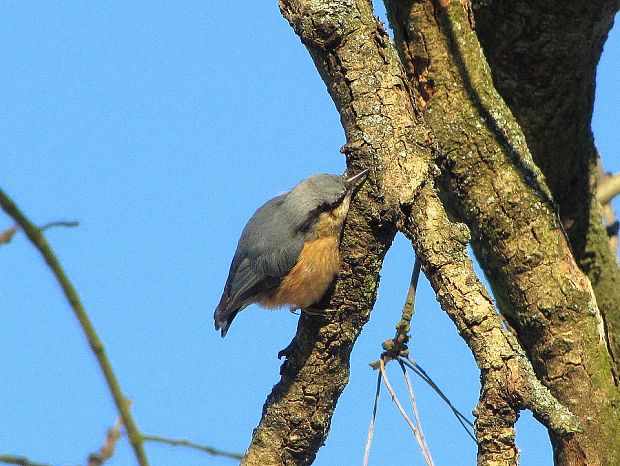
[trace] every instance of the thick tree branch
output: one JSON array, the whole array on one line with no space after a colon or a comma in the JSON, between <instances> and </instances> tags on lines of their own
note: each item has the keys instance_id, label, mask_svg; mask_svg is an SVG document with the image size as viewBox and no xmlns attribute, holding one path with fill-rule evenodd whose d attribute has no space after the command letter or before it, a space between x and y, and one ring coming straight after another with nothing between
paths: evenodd
<instances>
[{"instance_id":1,"label":"thick tree branch","mask_svg":"<svg viewBox=\"0 0 620 466\"><path fill-rule=\"evenodd\" d=\"M529 408L538 420L559 436L565 436L578 430L577 419L551 395L549 391L540 383L515 337L504 329L500 318L495 311L492 301L474 271L466 249L469 233L464 225L451 223L434 190L429 186L424 188L414 205L410 217L405 219L402 229L412 241L422 265L442 307L454 322L460 334L469 346L481 371L482 388L480 401L477 408L476 434L479 446L478 457L479 464L492 465L518 464L518 451L514 442L514 426L519 410Z\"/></svg>"},{"instance_id":2,"label":"thick tree branch","mask_svg":"<svg viewBox=\"0 0 620 466\"><path fill-rule=\"evenodd\" d=\"M417 209L414 199L423 179L429 178L430 136L419 118L419 105L426 105L425 115L438 136L458 211L474 230L474 247L488 254L487 272L495 273L493 283L501 305L523 332L537 363L549 360L551 374L541 374L547 381L557 383L567 371L584 379L578 386L597 408L613 384L604 345L600 345L598 310L590 287L573 262L553 209L552 196L528 154L524 136L493 89L484 60L460 3L437 15L431 3L418 2L427 22L419 30L397 27L397 36L405 30L408 36L402 42L407 69L424 90L412 99L401 67L382 25L374 18L371 5L366 0L280 0L280 8L309 51L339 111L348 142L343 149L350 168L373 167L372 175L352 207L343 236L343 268L327 307L334 311L325 317L302 316L281 377L264 406L263 415L243 464L309 464L327 434L333 409L348 377L348 357L373 303L378 271L384 254L394 234L394 220L402 213ZM481 455L493 455L498 444L507 456L514 459L513 426L518 410L529 406L559 440L568 442L581 455L587 449L576 436L574 419L537 382L515 339L504 332L487 296L472 309L475 332L461 326L485 373L478 425L482 439ZM499 358L483 351L485 339L474 335L479 331L487 338L498 336L486 326L498 330L506 352ZM537 318L559 325L558 333L540 336ZM475 313L486 300L494 317L481 318ZM398 2L405 17L400 25L408 25L410 2ZM561 323L570 316L582 334L572 334L572 327ZM505 413L499 426L492 417ZM440 300L450 300L448 293L438 293ZM417 232L410 235L413 241L421 241ZM551 275L551 291L544 286ZM429 27L422 41L419 32ZM432 264L428 250L425 263ZM418 74L420 64L427 67ZM405 225L413 233L415 226ZM571 346L575 340L585 343Z\"/></svg>"},{"instance_id":3,"label":"thick tree branch","mask_svg":"<svg viewBox=\"0 0 620 466\"><path fill-rule=\"evenodd\" d=\"M59 284L77 319L98 362L106 383L127 430L128 436L138 462L142 466L148 466L148 461L143 446L142 438L135 421L130 411L128 400L124 395L114 371L105 351L103 343L99 337L87 313L82 304L77 292L48 243L42 229L35 226L17 207L7 194L0 190L0 205L5 212L14 219L40 253L52 271Z\"/></svg>"},{"instance_id":4,"label":"thick tree branch","mask_svg":"<svg viewBox=\"0 0 620 466\"><path fill-rule=\"evenodd\" d=\"M419 90L420 98L428 94L424 117L437 139L442 152L442 166L449 203L456 215L468 224L472 231L472 245L484 269L500 306L526 348L538 374L555 395L580 417L584 434L576 434L568 441L553 435L558 461L568 463L575 455L585 457L589 464L613 463L620 455L619 398L612 376L612 367L605 343L602 322L589 281L579 270L572 256L555 211L553 200L540 172L533 162L518 125L494 88L490 74L471 26L472 15L461 2L451 2L444 8L432 2L389 2L388 13L395 30L395 38L410 72L415 76L423 75L434 87Z\"/></svg>"},{"instance_id":5,"label":"thick tree branch","mask_svg":"<svg viewBox=\"0 0 620 466\"><path fill-rule=\"evenodd\" d=\"M593 110L596 70L603 46L620 3L616 0L565 0L561 5L551 0L512 2L499 0L490 2L474 1L477 34L493 72L494 84L514 114L525 134L534 160L544 173L565 224L570 223L567 232L577 259L581 259L585 251L591 198L594 194L593 176L596 164L596 151L591 131L591 118Z\"/></svg>"},{"instance_id":6,"label":"thick tree branch","mask_svg":"<svg viewBox=\"0 0 620 466\"><path fill-rule=\"evenodd\" d=\"M371 4L365 0L281 0L280 5L282 12L308 49L340 113L348 144L343 148L349 168L372 167L371 175L352 205L344 231L341 249L343 262L334 293L325 305L331 312L324 317L313 317L302 313L294 342L282 370L282 379L274 388L264 407L262 419L255 431L243 464L250 465L278 464L310 464L326 437L336 402L348 380L350 351L373 306L383 257L396 232L391 219L392 206L410 203L418 187L427 176L430 157L428 134L417 126L416 114L399 59L381 23L374 17ZM410 157L416 150L420 157Z\"/></svg>"},{"instance_id":7,"label":"thick tree branch","mask_svg":"<svg viewBox=\"0 0 620 466\"><path fill-rule=\"evenodd\" d=\"M613 191L596 180L597 152L591 130L597 65L606 39L620 5L619 0L566 0L560 4L551 0L512 2L501 0L474 2L477 34L493 72L494 84L514 114L524 132L534 160L541 169L553 194L576 261L591 281L599 308L607 324L615 365L620 368L620 273L615 249L608 248L608 235L601 221L601 208L595 198L597 194L607 200Z\"/></svg>"}]
</instances>

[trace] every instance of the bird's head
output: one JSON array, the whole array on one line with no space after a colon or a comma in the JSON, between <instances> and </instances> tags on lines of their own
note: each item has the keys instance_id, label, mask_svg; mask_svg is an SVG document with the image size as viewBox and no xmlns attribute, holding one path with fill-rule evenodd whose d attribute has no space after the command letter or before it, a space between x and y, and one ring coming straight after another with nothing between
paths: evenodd
<instances>
[{"instance_id":1,"label":"bird's head","mask_svg":"<svg viewBox=\"0 0 620 466\"><path fill-rule=\"evenodd\" d=\"M325 228L340 228L348 212L351 199L366 178L369 170L365 170L352 177L347 177L328 174L316 174L302 181L287 194L285 201L286 208L297 218L302 229L310 229L318 226L321 230ZM320 230L315 233L320 235Z\"/></svg>"}]
</instances>

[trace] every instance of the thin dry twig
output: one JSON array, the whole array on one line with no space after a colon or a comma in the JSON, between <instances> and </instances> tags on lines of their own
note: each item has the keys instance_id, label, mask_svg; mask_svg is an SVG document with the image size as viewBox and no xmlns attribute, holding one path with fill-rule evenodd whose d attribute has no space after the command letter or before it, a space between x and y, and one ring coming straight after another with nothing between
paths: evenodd
<instances>
[{"instance_id":1,"label":"thin dry twig","mask_svg":"<svg viewBox=\"0 0 620 466\"><path fill-rule=\"evenodd\" d=\"M1 232L0 233L0 244L7 244L10 242L17 231L19 226L15 225L14 226L7 228Z\"/></svg>"},{"instance_id":2,"label":"thin dry twig","mask_svg":"<svg viewBox=\"0 0 620 466\"><path fill-rule=\"evenodd\" d=\"M374 403L372 415L370 424L368 434L363 462L363 466L367 466L369 457L370 449L373 438L377 412L379 401L382 376L381 371L378 371L377 376L377 383Z\"/></svg>"},{"instance_id":3,"label":"thin dry twig","mask_svg":"<svg viewBox=\"0 0 620 466\"><path fill-rule=\"evenodd\" d=\"M435 383L421 366L410 357L408 356L406 360L402 358L398 361L410 368L417 375L431 387L450 408L461 425L472 440L477 443L477 441L474 435L468 427L469 426L472 430L474 427L473 423L455 407L447 397Z\"/></svg>"},{"instance_id":4,"label":"thin dry twig","mask_svg":"<svg viewBox=\"0 0 620 466\"><path fill-rule=\"evenodd\" d=\"M0 205L5 212L14 219L29 239L42 255L59 283L81 327L98 362L112 396L125 425L132 448L140 466L148 466L148 461L144 449L141 435L134 419L129 409L127 401L121 389L120 385L105 351L104 346L83 306L76 290L66 274L59 261L46 239L43 230L32 223L18 208L6 193L0 189Z\"/></svg>"},{"instance_id":5,"label":"thin dry twig","mask_svg":"<svg viewBox=\"0 0 620 466\"><path fill-rule=\"evenodd\" d=\"M119 417L113 426L107 431L105 440L99 451L100 452L89 454L88 462L88 466L99 466L112 457L115 451L116 445L118 441L121 437L122 419Z\"/></svg>"},{"instance_id":6,"label":"thin dry twig","mask_svg":"<svg viewBox=\"0 0 620 466\"><path fill-rule=\"evenodd\" d=\"M6 455L2 454L4 455L0 455L0 463L7 464L22 466L53 466L48 463L41 463L32 461L26 457L22 456Z\"/></svg>"},{"instance_id":7,"label":"thin dry twig","mask_svg":"<svg viewBox=\"0 0 620 466\"><path fill-rule=\"evenodd\" d=\"M382 377L385 383L392 400L411 429L428 466L433 464L432 456L422 432L421 425L410 379L401 361L401 357L408 357L409 350L407 345L409 341L410 323L414 313L414 307L416 292L422 263L416 258L411 277L410 284L402 311L402 316L396 327L395 338L386 340L382 345L384 351L379 360L369 364L375 369L379 369L378 382L379 386ZM415 425L407 415L390 384L385 369L386 363L394 359L399 361L406 381L415 418ZM378 399L375 398L375 409L371 422L364 460L364 466L367 461L371 442Z\"/></svg>"},{"instance_id":8,"label":"thin dry twig","mask_svg":"<svg viewBox=\"0 0 620 466\"><path fill-rule=\"evenodd\" d=\"M44 231L51 228L59 227L74 228L79 226L79 222L75 221L54 221L45 224L39 227L40 229Z\"/></svg>"},{"instance_id":9,"label":"thin dry twig","mask_svg":"<svg viewBox=\"0 0 620 466\"><path fill-rule=\"evenodd\" d=\"M424 448L424 443L420 435L420 434L402 406L397 396L392 388L386 373L384 360L383 358L379 360L379 366L386 388L388 391L392 400L395 404L400 413L412 431L415 438L421 450L425 461L428 466L433 466L434 464L429 451Z\"/></svg>"},{"instance_id":10,"label":"thin dry twig","mask_svg":"<svg viewBox=\"0 0 620 466\"><path fill-rule=\"evenodd\" d=\"M183 439L175 439L167 437L155 435L143 435L142 439L146 442L154 442L166 444L174 446L181 446L198 450L216 456L220 456L238 460L243 459L243 455L238 453L227 452L213 447L199 444Z\"/></svg>"},{"instance_id":11,"label":"thin dry twig","mask_svg":"<svg viewBox=\"0 0 620 466\"><path fill-rule=\"evenodd\" d=\"M427 453L429 458L431 457L430 451L423 432L415 399L412 383L403 363L402 358L399 358L398 361L404 376L408 390L411 404L414 415L414 421L420 436L421 441L424 449Z\"/></svg>"}]
</instances>

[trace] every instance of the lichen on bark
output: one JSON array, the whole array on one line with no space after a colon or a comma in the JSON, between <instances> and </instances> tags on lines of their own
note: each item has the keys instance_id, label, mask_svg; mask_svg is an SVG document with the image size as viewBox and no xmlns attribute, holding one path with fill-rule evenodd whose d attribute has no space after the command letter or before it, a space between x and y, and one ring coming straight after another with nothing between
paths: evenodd
<instances>
[{"instance_id":1,"label":"lichen on bark","mask_svg":"<svg viewBox=\"0 0 620 466\"><path fill-rule=\"evenodd\" d=\"M558 458L566 451L578 450L590 464L611 464L620 457L620 436L618 395L613 382L611 361L604 341L599 311L589 282L577 267L555 208L553 197L539 169L534 164L520 127L495 89L472 25L471 12L461 2L450 2L444 9L433 2L399 2L387 1L388 11L402 59L409 64L412 86L419 79L414 76L422 73L434 88L418 92L430 96L425 106L424 117L440 146L444 193L449 208L472 229L472 245L501 309L515 330L542 380L583 421L584 433L573 436L571 440L554 438ZM415 63L424 63L424 69L415 69Z\"/></svg>"}]
</instances>

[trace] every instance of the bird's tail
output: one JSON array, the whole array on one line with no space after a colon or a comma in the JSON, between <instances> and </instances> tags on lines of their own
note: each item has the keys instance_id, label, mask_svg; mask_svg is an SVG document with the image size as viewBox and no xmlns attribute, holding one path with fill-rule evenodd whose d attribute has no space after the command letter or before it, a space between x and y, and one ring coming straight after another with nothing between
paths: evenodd
<instances>
[{"instance_id":1,"label":"bird's tail","mask_svg":"<svg viewBox=\"0 0 620 466\"><path fill-rule=\"evenodd\" d=\"M214 313L215 329L217 330L221 330L221 337L224 338L232 322L238 313L241 309L241 307L229 307L229 297L227 292L225 291Z\"/></svg>"}]
</instances>

